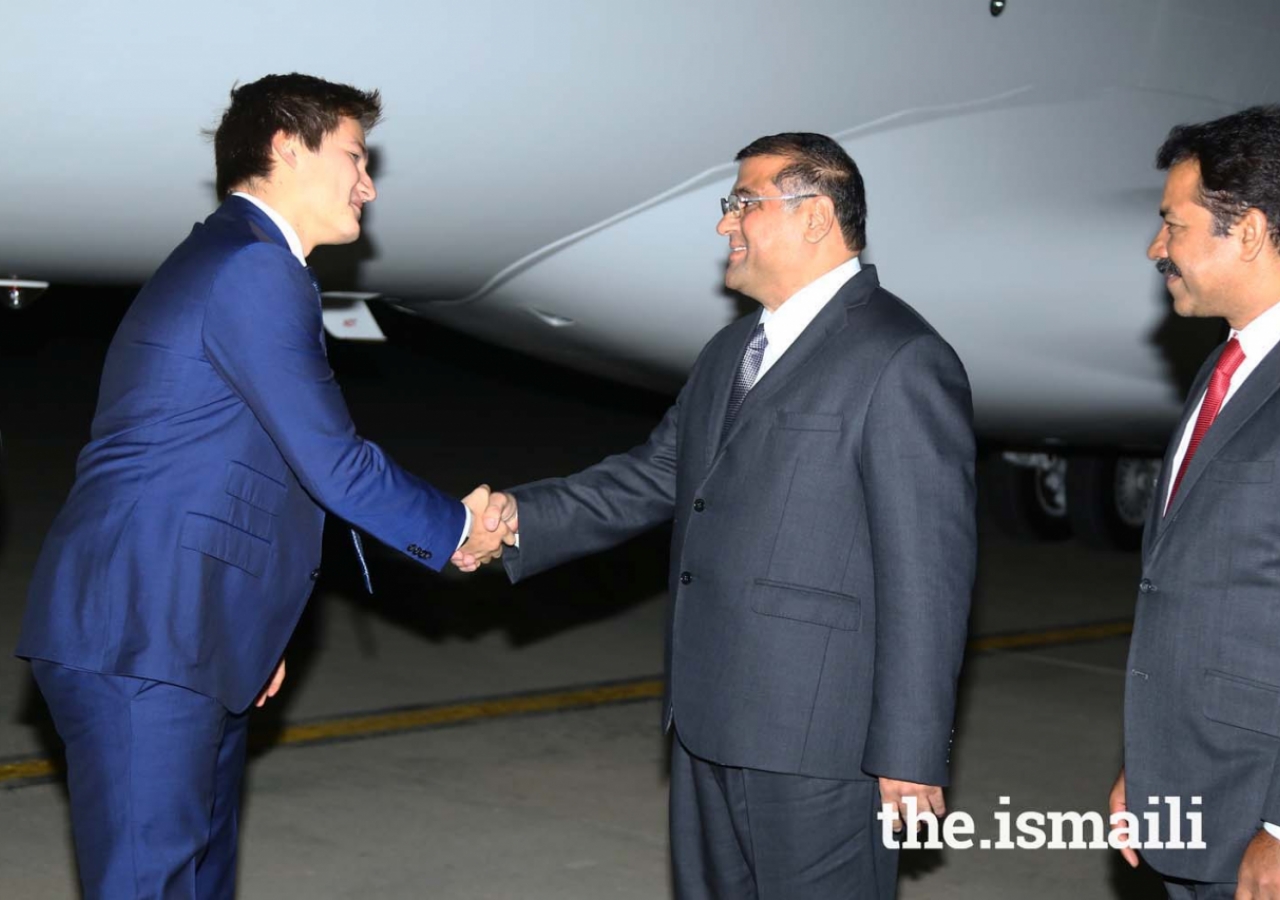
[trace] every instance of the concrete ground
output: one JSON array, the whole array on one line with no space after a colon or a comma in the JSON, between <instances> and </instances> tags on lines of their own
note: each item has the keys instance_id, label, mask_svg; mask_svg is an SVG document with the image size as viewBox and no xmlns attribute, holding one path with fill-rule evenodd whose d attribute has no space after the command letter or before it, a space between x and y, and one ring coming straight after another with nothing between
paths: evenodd
<instances>
[{"instance_id":1,"label":"concrete ground","mask_svg":"<svg viewBox=\"0 0 1280 900\"><path fill-rule=\"evenodd\" d=\"M318 590L290 650L290 675L281 697L256 716L254 730L263 744L251 760L242 837L241 896L286 898L667 898L665 745L654 699L531 715L484 714L467 723L340 742L280 744L291 724L344 721L368 712L497 698L609 682L651 679L660 673L666 546L661 533L513 589L497 574L430 576L388 551L374 551L375 599L363 595L340 531L332 530ZM411 469L460 494L482 479L499 486L572 470L641 439L660 416L666 400L563 373L422 325L399 325L391 347L334 347L331 356L360 428ZM1120 758L1120 721L1126 641L1122 636L1015 651L973 651L964 672L949 806L974 816L978 837L996 838L999 797L1009 797L1008 810L1102 810ZM87 432L101 356L122 299L117 294L54 292L18 319L0 317L0 433L5 441L0 484L0 652L14 646L26 582L39 542L70 482L76 452ZM1130 617L1138 571L1136 555L1090 551L1073 543L1045 545L1014 543L985 529L971 636L1045 630ZM1150 871L1129 872L1111 850L985 850L905 851L901 898L1155 898L1163 894ZM75 897L64 788L55 780L0 782L0 898ZM56 755L57 745L24 664L0 654L0 764Z\"/></svg>"}]
</instances>

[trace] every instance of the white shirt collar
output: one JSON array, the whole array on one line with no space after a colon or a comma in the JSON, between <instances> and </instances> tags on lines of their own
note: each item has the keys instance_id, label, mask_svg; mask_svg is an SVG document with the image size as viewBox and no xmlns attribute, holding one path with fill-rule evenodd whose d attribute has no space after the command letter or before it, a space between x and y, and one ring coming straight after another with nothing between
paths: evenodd
<instances>
[{"instance_id":1,"label":"white shirt collar","mask_svg":"<svg viewBox=\"0 0 1280 900\"><path fill-rule=\"evenodd\" d=\"M760 321L765 327L765 332L771 346L775 344L789 346L843 286L859 272L861 267L858 257L854 257L826 273L799 290L774 310L762 310Z\"/></svg>"},{"instance_id":2,"label":"white shirt collar","mask_svg":"<svg viewBox=\"0 0 1280 900\"><path fill-rule=\"evenodd\" d=\"M1230 336L1238 339L1247 360L1258 363L1280 342L1280 301L1258 316L1241 330L1232 329Z\"/></svg>"},{"instance_id":3,"label":"white shirt collar","mask_svg":"<svg viewBox=\"0 0 1280 900\"><path fill-rule=\"evenodd\" d=\"M763 310L759 322L764 325L765 334L768 342L756 378L757 382L790 347L839 290L861 270L859 259L854 257L821 276L798 291L785 301L775 311Z\"/></svg>"},{"instance_id":4,"label":"white shirt collar","mask_svg":"<svg viewBox=\"0 0 1280 900\"><path fill-rule=\"evenodd\" d=\"M256 196L236 190L232 195L247 200L264 212L279 229L285 238L291 252L303 266L306 266L306 260L299 237L293 227L276 211Z\"/></svg>"}]
</instances>

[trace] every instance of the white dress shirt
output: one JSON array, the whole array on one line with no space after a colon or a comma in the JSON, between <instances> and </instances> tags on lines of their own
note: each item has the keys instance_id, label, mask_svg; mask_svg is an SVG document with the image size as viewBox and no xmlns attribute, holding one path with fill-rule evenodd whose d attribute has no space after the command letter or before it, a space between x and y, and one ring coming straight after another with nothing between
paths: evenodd
<instances>
[{"instance_id":1,"label":"white dress shirt","mask_svg":"<svg viewBox=\"0 0 1280 900\"><path fill-rule=\"evenodd\" d=\"M753 386L771 368L840 289L859 272L861 267L858 258L854 257L826 273L799 290L773 311L763 310L760 318L768 342Z\"/></svg>"},{"instance_id":2,"label":"white dress shirt","mask_svg":"<svg viewBox=\"0 0 1280 900\"><path fill-rule=\"evenodd\" d=\"M295 230L288 221L275 210L259 198L255 196L244 192L236 191L231 194L250 202L266 214L282 233L291 252L301 265L306 266L306 258L303 251L300 239ZM472 521L472 514L469 508L463 503L465 515L464 529L456 547L460 547L467 539L471 531Z\"/></svg>"}]
</instances>

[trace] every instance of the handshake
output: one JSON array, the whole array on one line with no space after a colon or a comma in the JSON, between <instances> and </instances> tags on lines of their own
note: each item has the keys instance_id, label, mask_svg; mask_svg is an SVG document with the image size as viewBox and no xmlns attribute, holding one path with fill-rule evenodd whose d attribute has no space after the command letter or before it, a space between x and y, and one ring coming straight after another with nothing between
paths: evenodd
<instances>
[{"instance_id":1,"label":"handshake","mask_svg":"<svg viewBox=\"0 0 1280 900\"><path fill-rule=\"evenodd\" d=\"M471 530L467 538L451 558L451 562L463 572L474 572L482 565L501 557L504 546L516 545L519 528L516 500L513 496L499 492L491 492L489 486L482 484L464 498L463 502L471 513L472 521Z\"/></svg>"}]
</instances>

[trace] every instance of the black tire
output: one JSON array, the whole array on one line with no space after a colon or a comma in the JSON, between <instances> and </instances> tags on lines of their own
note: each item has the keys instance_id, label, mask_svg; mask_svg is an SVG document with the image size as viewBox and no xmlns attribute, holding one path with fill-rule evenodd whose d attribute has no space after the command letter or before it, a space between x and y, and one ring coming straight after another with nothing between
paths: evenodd
<instances>
[{"instance_id":1,"label":"black tire","mask_svg":"<svg viewBox=\"0 0 1280 900\"><path fill-rule=\"evenodd\" d=\"M1154 489L1154 481L1160 461L1143 458L1108 455L1075 457L1070 460L1067 473L1067 510L1073 531L1081 542L1090 547L1131 551L1140 548L1144 523Z\"/></svg>"},{"instance_id":2,"label":"black tire","mask_svg":"<svg viewBox=\"0 0 1280 900\"><path fill-rule=\"evenodd\" d=\"M981 470L982 488L988 512L996 526L1008 536L1024 540L1051 541L1063 540L1071 536L1071 525L1065 511L1046 501L1045 488L1045 473L1039 469L1015 465L997 456L988 461Z\"/></svg>"}]
</instances>

